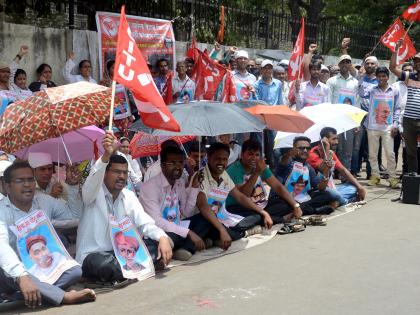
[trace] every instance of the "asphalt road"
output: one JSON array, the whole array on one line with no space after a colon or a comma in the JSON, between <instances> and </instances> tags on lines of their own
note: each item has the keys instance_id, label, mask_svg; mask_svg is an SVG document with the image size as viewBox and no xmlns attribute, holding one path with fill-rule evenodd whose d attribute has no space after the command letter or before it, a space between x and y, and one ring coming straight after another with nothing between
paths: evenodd
<instances>
[{"instance_id":1,"label":"asphalt road","mask_svg":"<svg viewBox=\"0 0 420 315\"><path fill-rule=\"evenodd\" d=\"M259 246L237 253L195 265L177 267L153 278L113 292L99 295L95 303L39 310L40 314L226 314L341 314L420 314L420 232L420 206L389 202L399 193L382 187L369 192L370 202L360 209L330 221L326 227L309 227L304 232L276 237L272 240Z\"/></svg>"}]
</instances>

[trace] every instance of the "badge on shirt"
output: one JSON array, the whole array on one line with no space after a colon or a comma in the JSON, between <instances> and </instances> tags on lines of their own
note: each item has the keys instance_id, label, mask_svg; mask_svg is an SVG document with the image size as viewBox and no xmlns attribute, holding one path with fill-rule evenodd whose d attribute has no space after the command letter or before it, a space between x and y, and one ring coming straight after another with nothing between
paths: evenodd
<instances>
[{"instance_id":1,"label":"badge on shirt","mask_svg":"<svg viewBox=\"0 0 420 315\"><path fill-rule=\"evenodd\" d=\"M128 279L134 279L143 280L153 276L155 273L152 259L143 241L136 228L133 224L130 218L126 216L119 220L116 217L109 215L110 234L115 255L121 268L123 276Z\"/></svg>"},{"instance_id":2,"label":"badge on shirt","mask_svg":"<svg viewBox=\"0 0 420 315\"><path fill-rule=\"evenodd\" d=\"M180 217L180 213L179 200L178 195L175 190L174 190L165 196L164 201L162 212L162 217L166 220L170 222L172 222L178 225L180 225L181 218Z\"/></svg>"},{"instance_id":3,"label":"badge on shirt","mask_svg":"<svg viewBox=\"0 0 420 315\"><path fill-rule=\"evenodd\" d=\"M65 271L79 265L76 261L71 258L55 231L49 219L42 210L37 210L32 212L28 215L16 221L14 226L9 227L17 238L17 249L22 262L28 272L42 282L53 284L58 280Z\"/></svg>"}]
</instances>

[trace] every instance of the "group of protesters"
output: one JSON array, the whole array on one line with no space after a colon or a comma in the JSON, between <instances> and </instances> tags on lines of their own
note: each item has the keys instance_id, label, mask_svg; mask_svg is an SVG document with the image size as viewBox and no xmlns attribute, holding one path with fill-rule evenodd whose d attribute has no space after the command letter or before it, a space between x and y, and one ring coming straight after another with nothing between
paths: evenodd
<instances>
[{"instance_id":1,"label":"group of protesters","mask_svg":"<svg viewBox=\"0 0 420 315\"><path fill-rule=\"evenodd\" d=\"M332 127L321 129L319 142L313 143L306 136L296 136L292 148L274 150L274 132L267 131L264 146L260 134L222 135L206 142L192 141L182 146L171 139L162 143L159 157L147 167L129 155L129 137L117 137L113 132L107 131L102 142L104 153L98 160L92 162L86 179L77 165L66 166L64 180L54 175L57 168L50 154L43 152L31 152L27 161L16 159L9 152L0 154L1 197L0 206L0 292L2 300L23 299L28 307L38 307L43 301L56 305L95 301L96 292L88 288L77 291L67 289L81 281L113 285L125 282L124 269L139 270L145 268L129 259L140 245L130 237L118 234L114 241L121 249L118 254L127 260L123 268L119 265L109 232L109 215L119 218L129 217L140 233L156 270L163 270L173 259L187 261L197 252L213 247L228 249L234 241L260 233L276 224L283 225L278 231L283 234L303 231L306 225L326 225L325 217L341 206L364 203L366 191L359 181L362 162L366 162L368 185L376 186L385 177L392 189L399 186L396 165L400 144L404 142L403 167L405 173L419 173L420 89L420 53L412 61L397 67L397 53L392 55L389 67L380 66L376 56L367 56L361 65L354 65L346 50L348 42L344 41L337 65L327 66L313 43L305 57L303 79L288 83L288 60L251 59L247 51L230 48L223 55L219 43L209 56L232 70L238 99L261 101L271 106L286 105L296 110L328 102L336 104L342 103L360 107L369 113L360 127L341 134ZM54 260L61 259L46 251L46 240L41 236L28 237L25 244L27 252L37 263L29 271L16 252L16 237L9 227L39 208L48 217L66 248L76 243L75 258L78 264L68 269L53 283L42 282L37 275L52 267ZM17 67L29 50L23 45L11 63L0 62L0 95L6 105L29 97L34 93L56 85L52 80L52 68L46 63L37 68L38 80L27 86L25 71ZM194 102L195 88L193 73L195 60L187 58L176 63L176 72L170 77L169 60L159 59L155 65L149 65L157 88L163 97L170 89L174 103ZM63 68L63 76L68 83L87 81L94 83L90 60L79 62L77 75L72 73L76 58L72 52ZM104 78L100 83L109 87L115 62L111 59L106 65ZM387 169L381 165L382 151L385 151ZM398 82L390 84L390 71L397 76ZM133 119L129 117L121 127L126 129ZM77 229L69 236L65 231L70 226Z\"/></svg>"}]
</instances>

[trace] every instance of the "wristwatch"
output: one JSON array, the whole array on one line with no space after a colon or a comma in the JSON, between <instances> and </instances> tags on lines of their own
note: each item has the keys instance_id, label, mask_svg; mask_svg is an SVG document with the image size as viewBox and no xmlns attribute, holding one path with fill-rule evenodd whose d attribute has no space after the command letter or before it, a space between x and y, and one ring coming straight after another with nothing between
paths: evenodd
<instances>
[{"instance_id":1,"label":"wristwatch","mask_svg":"<svg viewBox=\"0 0 420 315\"><path fill-rule=\"evenodd\" d=\"M299 203L295 203L294 206L294 208L300 208L300 204Z\"/></svg>"}]
</instances>

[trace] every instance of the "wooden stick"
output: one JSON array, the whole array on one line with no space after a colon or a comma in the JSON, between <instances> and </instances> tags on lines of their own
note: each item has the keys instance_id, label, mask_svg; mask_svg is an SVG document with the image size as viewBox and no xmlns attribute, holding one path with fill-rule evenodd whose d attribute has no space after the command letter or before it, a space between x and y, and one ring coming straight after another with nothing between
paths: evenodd
<instances>
[{"instance_id":1,"label":"wooden stick","mask_svg":"<svg viewBox=\"0 0 420 315\"><path fill-rule=\"evenodd\" d=\"M411 21L411 22L404 35L402 39L403 40L404 40L408 32L411 28L414 22L415 21Z\"/></svg>"},{"instance_id":2,"label":"wooden stick","mask_svg":"<svg viewBox=\"0 0 420 315\"><path fill-rule=\"evenodd\" d=\"M114 79L112 82L111 105L110 110L109 122L108 131L112 131L113 122L114 106L115 100L115 96L116 82Z\"/></svg>"}]
</instances>

